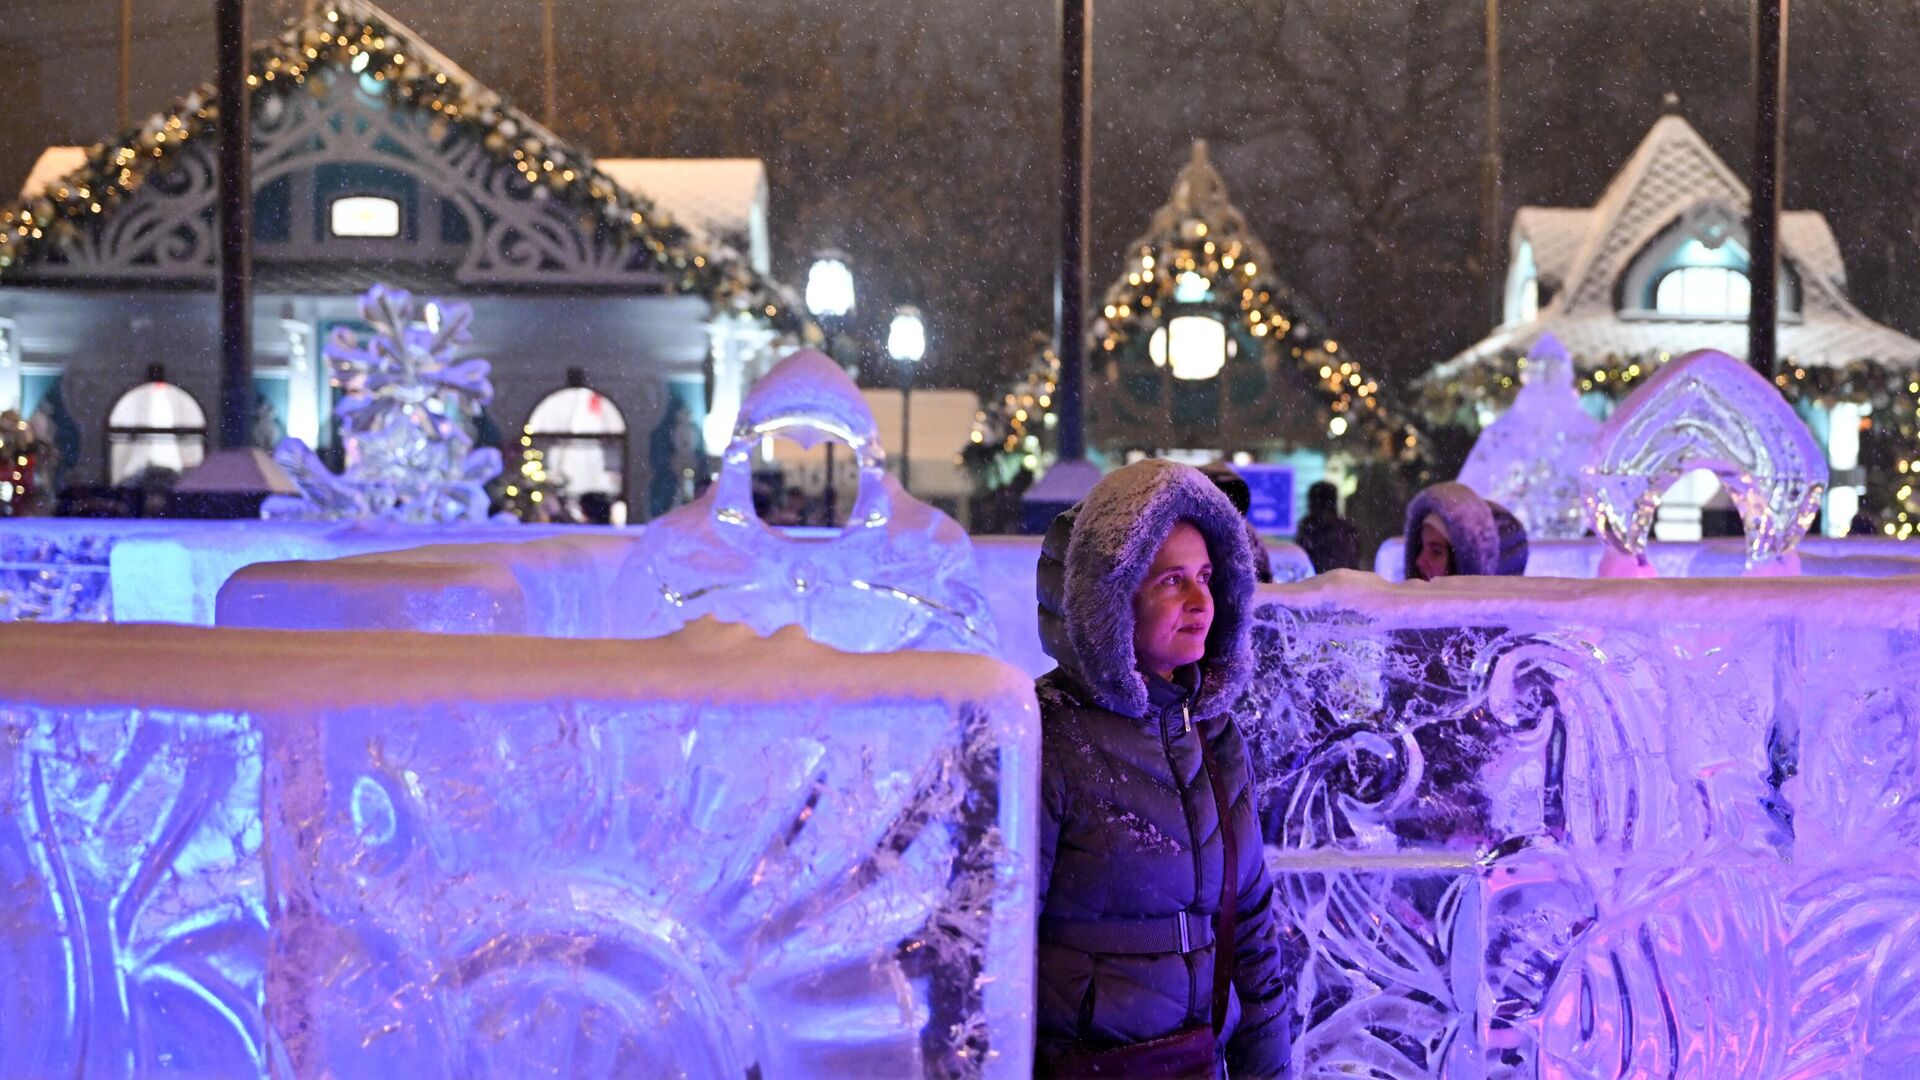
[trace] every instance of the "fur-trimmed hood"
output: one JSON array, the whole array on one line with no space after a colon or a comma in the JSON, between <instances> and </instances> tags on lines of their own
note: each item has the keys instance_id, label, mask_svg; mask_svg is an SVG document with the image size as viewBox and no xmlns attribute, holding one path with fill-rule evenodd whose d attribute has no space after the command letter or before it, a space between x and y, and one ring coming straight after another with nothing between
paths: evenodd
<instances>
[{"instance_id":1,"label":"fur-trimmed hood","mask_svg":"<svg viewBox=\"0 0 1920 1080\"><path fill-rule=\"evenodd\" d=\"M1197 468L1151 458L1110 473L1078 506L1061 515L1044 543L1039 583L1043 645L1073 679L1102 707L1136 719L1148 713L1147 683L1137 669L1134 648L1133 597L1165 539L1179 520L1190 520L1205 538L1213 566L1211 588L1215 610L1201 669L1201 692L1191 711L1199 718L1223 712L1237 700L1251 674L1250 610L1255 578L1246 527L1229 499Z\"/></svg>"},{"instance_id":2,"label":"fur-trimmed hood","mask_svg":"<svg viewBox=\"0 0 1920 1080\"><path fill-rule=\"evenodd\" d=\"M1455 482L1445 482L1432 485L1418 493L1408 506L1405 519L1404 580L1411 581L1419 578L1415 566L1420 550L1421 525L1429 514L1437 514L1446 526L1453 552L1454 572L1459 575L1490 576L1498 572L1501 550L1500 532L1488 503L1466 485Z\"/></svg>"}]
</instances>

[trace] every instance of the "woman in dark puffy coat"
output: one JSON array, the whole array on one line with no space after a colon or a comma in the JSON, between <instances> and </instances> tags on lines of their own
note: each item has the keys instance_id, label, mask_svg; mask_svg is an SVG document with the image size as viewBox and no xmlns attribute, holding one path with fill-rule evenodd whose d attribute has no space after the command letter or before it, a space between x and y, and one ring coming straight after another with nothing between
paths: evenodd
<instances>
[{"instance_id":1,"label":"woman in dark puffy coat","mask_svg":"<svg viewBox=\"0 0 1920 1080\"><path fill-rule=\"evenodd\" d=\"M1060 666L1036 682L1043 718L1043 748L1036 1073L1043 1075L1121 1074L1092 1055L1213 1025L1226 1069L1233 1077L1281 1076L1289 1059L1288 985L1282 970L1271 883L1264 864L1245 746L1230 711L1251 671L1248 609L1254 584L1246 533L1230 500L1192 467L1152 459L1115 471L1050 529L1043 551L1039 585L1043 642ZM1222 1016L1215 1017L1215 963L1230 946L1235 960ZM1228 847L1234 851L1227 894L1233 913L1223 919L1223 865ZM1218 804L1226 803L1232 844L1223 841ZM1231 924L1231 943L1213 941L1223 922Z\"/></svg>"}]
</instances>

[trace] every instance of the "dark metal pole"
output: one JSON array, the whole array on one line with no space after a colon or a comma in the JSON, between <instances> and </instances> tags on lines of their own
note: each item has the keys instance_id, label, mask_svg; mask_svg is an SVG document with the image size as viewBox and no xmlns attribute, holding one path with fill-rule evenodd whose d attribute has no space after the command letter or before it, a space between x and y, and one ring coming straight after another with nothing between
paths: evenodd
<instances>
[{"instance_id":1,"label":"dark metal pole","mask_svg":"<svg viewBox=\"0 0 1920 1080\"><path fill-rule=\"evenodd\" d=\"M250 91L246 84L247 26L244 0L216 0L218 71L217 79L218 143L219 306L221 330L221 383L220 446L224 449L244 449L248 444L253 401L251 342L251 266Z\"/></svg>"},{"instance_id":2,"label":"dark metal pole","mask_svg":"<svg viewBox=\"0 0 1920 1080\"><path fill-rule=\"evenodd\" d=\"M556 72L556 44L554 10L554 0L542 0L542 42L544 78L544 106L542 122L550 128L555 124L557 111Z\"/></svg>"},{"instance_id":3,"label":"dark metal pole","mask_svg":"<svg viewBox=\"0 0 1920 1080\"><path fill-rule=\"evenodd\" d=\"M119 68L116 107L117 126L123 131L130 123L131 79L131 44L133 17L133 0L120 0Z\"/></svg>"},{"instance_id":4,"label":"dark metal pole","mask_svg":"<svg viewBox=\"0 0 1920 1080\"><path fill-rule=\"evenodd\" d=\"M1751 180L1750 263L1749 364L1769 380L1775 373L1777 354L1777 288L1780 272L1778 237L1779 207L1784 175L1784 94L1789 0L1755 0L1753 54L1755 113L1754 152Z\"/></svg>"},{"instance_id":5,"label":"dark metal pole","mask_svg":"<svg viewBox=\"0 0 1920 1080\"><path fill-rule=\"evenodd\" d=\"M1060 362L1060 373L1054 397L1059 418L1059 460L1082 459L1085 455L1082 381L1086 363L1086 329L1087 253L1090 231L1089 175L1091 138L1092 43L1090 33L1094 0L1060 0L1061 86L1061 239L1056 286L1055 350Z\"/></svg>"},{"instance_id":6,"label":"dark metal pole","mask_svg":"<svg viewBox=\"0 0 1920 1080\"><path fill-rule=\"evenodd\" d=\"M1486 93L1486 139L1483 182L1483 257L1490 284L1489 293L1492 306L1491 325L1499 325L1504 319L1505 281L1502 245L1503 178L1501 104L1500 0L1485 0Z\"/></svg>"},{"instance_id":7,"label":"dark metal pole","mask_svg":"<svg viewBox=\"0 0 1920 1080\"><path fill-rule=\"evenodd\" d=\"M913 365L909 362L902 386L902 425L901 440L900 481L902 489L910 494L910 479L911 459L910 452L911 408L911 394L913 379Z\"/></svg>"}]
</instances>

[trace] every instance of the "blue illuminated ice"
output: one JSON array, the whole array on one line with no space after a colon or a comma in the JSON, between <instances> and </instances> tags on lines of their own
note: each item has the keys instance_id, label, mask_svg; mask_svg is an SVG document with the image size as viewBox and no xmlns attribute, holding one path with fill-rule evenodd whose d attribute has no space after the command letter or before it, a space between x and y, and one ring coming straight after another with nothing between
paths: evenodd
<instances>
[{"instance_id":1,"label":"blue illuminated ice","mask_svg":"<svg viewBox=\"0 0 1920 1080\"><path fill-rule=\"evenodd\" d=\"M951 518L911 497L888 475L874 417L854 384L833 360L805 349L785 359L753 388L744 402L716 481L700 498L652 522L614 588L623 601L613 618L618 636L654 637L707 614L767 631L797 624L819 641L856 652L934 649L994 654L997 638L967 536ZM830 438L851 448L858 469L858 487L846 527L828 538L802 539L762 523L752 503L752 461L762 441L772 437L788 438L810 448Z\"/></svg>"},{"instance_id":2,"label":"blue illuminated ice","mask_svg":"<svg viewBox=\"0 0 1920 1080\"><path fill-rule=\"evenodd\" d=\"M1485 498L1506 506L1526 526L1529 538L1537 540L1581 537L1588 527L1581 489L1581 473L1600 430L1600 424L1585 412L1575 391L1573 367L1565 347L1549 333L1535 343L1521 371L1522 386L1510 409L1480 433L1458 478Z\"/></svg>"}]
</instances>

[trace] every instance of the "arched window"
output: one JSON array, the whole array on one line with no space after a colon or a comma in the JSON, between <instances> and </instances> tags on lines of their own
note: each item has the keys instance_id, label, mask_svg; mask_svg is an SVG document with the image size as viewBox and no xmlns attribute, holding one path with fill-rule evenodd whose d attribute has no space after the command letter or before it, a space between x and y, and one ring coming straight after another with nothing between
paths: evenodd
<instances>
[{"instance_id":1,"label":"arched window","mask_svg":"<svg viewBox=\"0 0 1920 1080\"><path fill-rule=\"evenodd\" d=\"M624 473L627 451L627 425L619 409L610 399L586 387L568 387L548 395L534 409L527 424L526 435L543 454L546 470L566 497L574 498L592 491L625 498Z\"/></svg>"},{"instance_id":2,"label":"arched window","mask_svg":"<svg viewBox=\"0 0 1920 1080\"><path fill-rule=\"evenodd\" d=\"M117 485L130 480L148 468L156 467L182 472L198 464L204 458L207 429L204 411L191 395L173 384L156 380L138 385L118 399L108 417L109 481Z\"/></svg>"},{"instance_id":3,"label":"arched window","mask_svg":"<svg viewBox=\"0 0 1920 1080\"><path fill-rule=\"evenodd\" d=\"M1660 314L1687 317L1746 318L1750 308L1750 283L1746 272L1747 254L1730 240L1710 249L1698 240L1689 240L1679 246L1654 280L1652 308Z\"/></svg>"},{"instance_id":4,"label":"arched window","mask_svg":"<svg viewBox=\"0 0 1920 1080\"><path fill-rule=\"evenodd\" d=\"M1623 315L1674 319L1745 320L1751 307L1750 264L1743 224L1723 208L1708 205L1677 219L1633 259L1618 285L1618 306ZM1800 311L1800 283L1790 260L1785 260L1779 276L1778 299L1781 316L1791 318Z\"/></svg>"},{"instance_id":5,"label":"arched window","mask_svg":"<svg viewBox=\"0 0 1920 1080\"><path fill-rule=\"evenodd\" d=\"M1532 242L1519 241L1509 272L1505 301L1505 321L1507 325L1516 325L1530 321L1538 316L1540 304L1540 286L1536 259Z\"/></svg>"}]
</instances>

